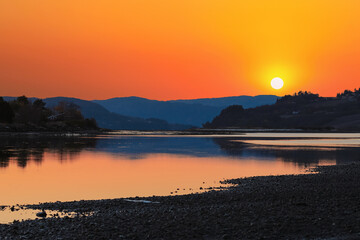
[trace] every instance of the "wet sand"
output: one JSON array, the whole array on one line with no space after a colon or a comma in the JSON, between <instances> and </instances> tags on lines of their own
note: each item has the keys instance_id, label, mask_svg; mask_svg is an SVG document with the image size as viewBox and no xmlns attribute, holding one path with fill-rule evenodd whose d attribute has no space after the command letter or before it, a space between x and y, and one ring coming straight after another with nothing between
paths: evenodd
<instances>
[{"instance_id":1,"label":"wet sand","mask_svg":"<svg viewBox=\"0 0 360 240\"><path fill-rule=\"evenodd\" d=\"M124 199L47 203L27 207L67 211L73 211L79 213L75 218L50 218L19 222L7 225L0 225L0 239L210 239L257 239L261 238L270 239L360 239L360 163L354 163L346 165L317 167L317 174L294 175L259 177L236 179L226 181L237 185L226 190L178 196L140 198L128 199ZM85 217L81 213L95 212L91 216Z\"/></svg>"}]
</instances>

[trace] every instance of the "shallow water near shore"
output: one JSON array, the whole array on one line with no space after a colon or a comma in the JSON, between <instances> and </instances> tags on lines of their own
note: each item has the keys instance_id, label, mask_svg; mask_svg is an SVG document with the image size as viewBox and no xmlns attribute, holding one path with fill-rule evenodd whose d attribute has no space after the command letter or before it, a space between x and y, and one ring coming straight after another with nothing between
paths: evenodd
<instances>
[{"instance_id":1,"label":"shallow water near shore","mask_svg":"<svg viewBox=\"0 0 360 240\"><path fill-rule=\"evenodd\" d=\"M322 135L298 133L255 133L232 135L183 136L179 135L152 135L148 133L130 136L118 134L90 136L72 135L63 136L27 135L5 136L0 137L0 186L1 190L0 205L28 204L41 202L101 199L156 195L160 196L195 193L222 186L219 181L226 179L243 177L305 173L311 167L334 164L356 160L360 154L358 143L360 138L359 134L338 134L334 133ZM294 144L294 140L303 142L308 140L308 144ZM0 219L5 212L0 212ZM331 139L336 139L333 145ZM341 145L337 144L341 140Z\"/></svg>"},{"instance_id":2,"label":"shallow water near shore","mask_svg":"<svg viewBox=\"0 0 360 240\"><path fill-rule=\"evenodd\" d=\"M37 219L52 218L72 218L78 216L89 216L92 214L91 212L82 214L79 214L74 212L66 211L50 210L46 210L46 216L42 217L36 215L42 211L38 210L37 210L20 206L5 206L0 208L0 224L7 224L12 223L15 221L32 220Z\"/></svg>"}]
</instances>

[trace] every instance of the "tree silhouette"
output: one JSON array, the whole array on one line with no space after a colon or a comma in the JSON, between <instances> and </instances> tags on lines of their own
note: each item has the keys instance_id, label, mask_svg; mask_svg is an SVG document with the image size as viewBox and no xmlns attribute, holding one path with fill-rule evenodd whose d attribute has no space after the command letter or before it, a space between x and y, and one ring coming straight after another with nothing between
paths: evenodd
<instances>
[{"instance_id":1,"label":"tree silhouette","mask_svg":"<svg viewBox=\"0 0 360 240\"><path fill-rule=\"evenodd\" d=\"M32 102L25 96L21 96L10 102L5 101L1 96L0 99L0 124L1 122L0 129L7 131L14 131L47 130L51 131L52 130L58 131L65 130L83 130L98 129L95 119L85 119L82 114L79 106L71 102L60 102L57 106L52 109L46 108L46 104L42 99L37 99Z\"/></svg>"},{"instance_id":2,"label":"tree silhouette","mask_svg":"<svg viewBox=\"0 0 360 240\"><path fill-rule=\"evenodd\" d=\"M61 101L58 105L54 107L55 112L59 115L58 119L62 119L67 121L80 120L84 120L84 118L80 110L80 107L77 105L71 102Z\"/></svg>"},{"instance_id":3,"label":"tree silhouette","mask_svg":"<svg viewBox=\"0 0 360 240\"><path fill-rule=\"evenodd\" d=\"M9 103L5 101L4 101L2 97L0 97L0 122L7 123L11 123L13 121L14 117L15 116L13 111Z\"/></svg>"}]
</instances>

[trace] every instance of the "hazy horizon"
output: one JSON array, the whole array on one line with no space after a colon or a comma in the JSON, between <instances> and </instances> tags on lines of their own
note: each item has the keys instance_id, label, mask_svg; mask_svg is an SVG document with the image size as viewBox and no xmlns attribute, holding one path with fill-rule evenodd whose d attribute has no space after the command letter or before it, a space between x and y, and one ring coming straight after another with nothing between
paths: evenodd
<instances>
[{"instance_id":1,"label":"hazy horizon","mask_svg":"<svg viewBox=\"0 0 360 240\"><path fill-rule=\"evenodd\" d=\"M235 97L247 97L268 96L274 96L281 97L286 96L284 95L270 94L263 94L251 95L247 94L235 95L223 96L215 97L211 96L207 97L183 98L178 98L160 99L150 98L143 96L130 95L118 96L109 97L100 99L101 98L92 99L94 98L81 98L77 96L66 96L62 95L50 96L41 97L23 94L22 94L14 96L6 95L4 95L0 96L1 97L15 97L24 96L24 95L29 98L41 98L39 99L54 98L60 97L69 98L74 98L88 101L105 100L113 99L118 98L132 98L130 97L141 98L150 100L163 101L172 101L185 100L206 99L228 98ZM343 92L345 90L349 90L353 91L355 89L345 89L343 90L338 92L334 95L322 95L320 94L321 97L336 97L336 94L339 93ZM301 90L291 93L285 95L287 95L292 95L299 92L300 91L307 91L305 90ZM311 93L318 94L317 92L313 92Z\"/></svg>"}]
</instances>

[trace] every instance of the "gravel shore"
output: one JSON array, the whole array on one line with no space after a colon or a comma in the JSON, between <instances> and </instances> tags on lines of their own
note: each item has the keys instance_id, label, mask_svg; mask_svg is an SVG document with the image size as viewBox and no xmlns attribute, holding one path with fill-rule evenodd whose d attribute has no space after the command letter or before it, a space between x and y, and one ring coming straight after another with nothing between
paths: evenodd
<instances>
[{"instance_id":1,"label":"gravel shore","mask_svg":"<svg viewBox=\"0 0 360 240\"><path fill-rule=\"evenodd\" d=\"M39 205L27 206L32 208L74 211L80 214L74 218L50 218L17 222L7 225L0 225L0 239L210 239L345 239L360 239L360 164L350 164L348 165L326 166L315 169L319 174L294 175L258 177L228 180L227 182L236 185L226 190L179 196L141 198L125 199L46 203ZM93 212L92 216L80 216L89 212Z\"/></svg>"}]
</instances>

